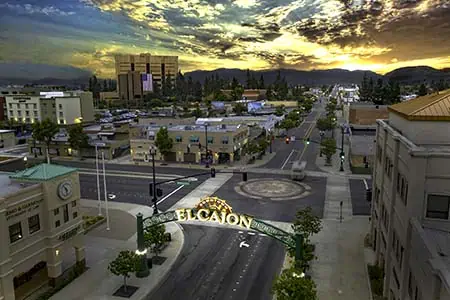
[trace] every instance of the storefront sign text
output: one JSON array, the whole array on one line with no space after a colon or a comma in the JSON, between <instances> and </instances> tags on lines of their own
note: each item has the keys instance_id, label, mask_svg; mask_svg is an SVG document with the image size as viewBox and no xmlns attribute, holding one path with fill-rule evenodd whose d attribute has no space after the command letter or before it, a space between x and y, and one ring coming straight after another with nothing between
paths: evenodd
<instances>
[{"instance_id":1,"label":"storefront sign text","mask_svg":"<svg viewBox=\"0 0 450 300\"><path fill-rule=\"evenodd\" d=\"M207 221L212 222L216 222L220 224L225 224L243 227L249 229L252 222L253 218L243 215L239 215L235 213L231 213L216 211L218 210L200 209L195 211L191 209L176 209L176 213L178 221L200 221L205 222Z\"/></svg>"},{"instance_id":2,"label":"storefront sign text","mask_svg":"<svg viewBox=\"0 0 450 300\"><path fill-rule=\"evenodd\" d=\"M38 199L40 200L36 200L25 203L10 210L6 211L6 220L12 219L31 211L39 208L40 204L43 200L44 199Z\"/></svg>"},{"instance_id":3,"label":"storefront sign text","mask_svg":"<svg viewBox=\"0 0 450 300\"><path fill-rule=\"evenodd\" d=\"M58 240L64 241L76 235L77 235L78 231L80 228L80 226L78 226L64 233L58 237Z\"/></svg>"}]
</instances>

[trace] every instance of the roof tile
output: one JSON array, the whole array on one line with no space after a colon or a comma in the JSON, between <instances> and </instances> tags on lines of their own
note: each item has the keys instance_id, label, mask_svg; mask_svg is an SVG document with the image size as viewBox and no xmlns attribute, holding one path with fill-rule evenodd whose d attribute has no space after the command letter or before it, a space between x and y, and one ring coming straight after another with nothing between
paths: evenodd
<instances>
[{"instance_id":1,"label":"roof tile","mask_svg":"<svg viewBox=\"0 0 450 300\"><path fill-rule=\"evenodd\" d=\"M64 175L77 171L77 169L69 167L51 164L41 164L31 168L16 172L16 173L10 176L11 179L21 180L36 181L45 181Z\"/></svg>"}]
</instances>

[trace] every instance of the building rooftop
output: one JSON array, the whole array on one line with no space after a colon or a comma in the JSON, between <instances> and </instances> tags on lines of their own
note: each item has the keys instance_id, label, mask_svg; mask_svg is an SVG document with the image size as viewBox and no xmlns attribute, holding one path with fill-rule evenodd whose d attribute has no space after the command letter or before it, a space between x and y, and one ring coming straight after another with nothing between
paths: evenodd
<instances>
[{"instance_id":1,"label":"building rooftop","mask_svg":"<svg viewBox=\"0 0 450 300\"><path fill-rule=\"evenodd\" d=\"M389 106L388 110L401 116L410 121L450 121L450 89L441 92L419 97L414 99Z\"/></svg>"},{"instance_id":2,"label":"building rooftop","mask_svg":"<svg viewBox=\"0 0 450 300\"><path fill-rule=\"evenodd\" d=\"M447 282L450 282L450 232L435 229L427 228L423 228L429 244L430 248L434 250L437 254L440 261L439 265L446 271L446 278Z\"/></svg>"},{"instance_id":3,"label":"building rooftop","mask_svg":"<svg viewBox=\"0 0 450 300\"><path fill-rule=\"evenodd\" d=\"M0 134L4 133L8 133L15 132L14 130L10 130L0 129Z\"/></svg>"},{"instance_id":4,"label":"building rooftop","mask_svg":"<svg viewBox=\"0 0 450 300\"><path fill-rule=\"evenodd\" d=\"M0 174L0 197L4 197L11 194L15 193L20 190L26 187L33 185L33 183L22 183L16 182L12 180L8 177L10 176L5 174Z\"/></svg>"},{"instance_id":5,"label":"building rooftop","mask_svg":"<svg viewBox=\"0 0 450 300\"><path fill-rule=\"evenodd\" d=\"M67 167L59 165L49 164L41 164L31 168L16 172L16 173L10 176L11 179L23 180L34 181L45 181L61 176L77 171L76 168Z\"/></svg>"},{"instance_id":6,"label":"building rooftop","mask_svg":"<svg viewBox=\"0 0 450 300\"><path fill-rule=\"evenodd\" d=\"M376 142L375 144L376 137L373 135L355 135L357 136L352 135L351 138L351 154L354 155L363 155L368 156L373 155L375 154L375 150Z\"/></svg>"}]
</instances>

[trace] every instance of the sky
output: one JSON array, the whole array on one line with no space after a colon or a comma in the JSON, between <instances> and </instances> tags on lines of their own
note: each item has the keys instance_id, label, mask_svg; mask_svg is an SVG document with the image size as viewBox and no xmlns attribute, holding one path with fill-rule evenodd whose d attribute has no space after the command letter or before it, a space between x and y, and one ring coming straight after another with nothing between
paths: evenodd
<instances>
[{"instance_id":1,"label":"sky","mask_svg":"<svg viewBox=\"0 0 450 300\"><path fill-rule=\"evenodd\" d=\"M150 53L154 55L178 55L181 72L222 68L234 68L258 70L284 68L307 70L336 68L370 70L383 74L399 67L425 65L437 68L450 67L450 0L262 0L25 0L0 0L0 62L9 63L13 62L71 66L89 70L101 77L114 77L113 54L118 53Z\"/></svg>"}]
</instances>

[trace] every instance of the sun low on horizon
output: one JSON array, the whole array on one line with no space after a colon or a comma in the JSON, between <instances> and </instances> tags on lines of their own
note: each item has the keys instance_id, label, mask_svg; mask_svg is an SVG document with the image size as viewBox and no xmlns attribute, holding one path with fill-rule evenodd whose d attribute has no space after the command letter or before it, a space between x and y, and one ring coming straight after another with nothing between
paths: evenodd
<instances>
[{"instance_id":1,"label":"sun low on horizon","mask_svg":"<svg viewBox=\"0 0 450 300\"><path fill-rule=\"evenodd\" d=\"M256 70L283 68L305 70L339 68L350 70L370 70L383 74L399 67L425 65L440 69L450 67L450 0L389 0L383 1L361 0L140 0L0 0L0 62L12 62L66 65L88 70L102 77L112 77L114 73L114 62L113 55L117 53L165 55L178 55L180 68L184 72L196 70L211 70L219 68L235 68Z\"/></svg>"}]
</instances>

